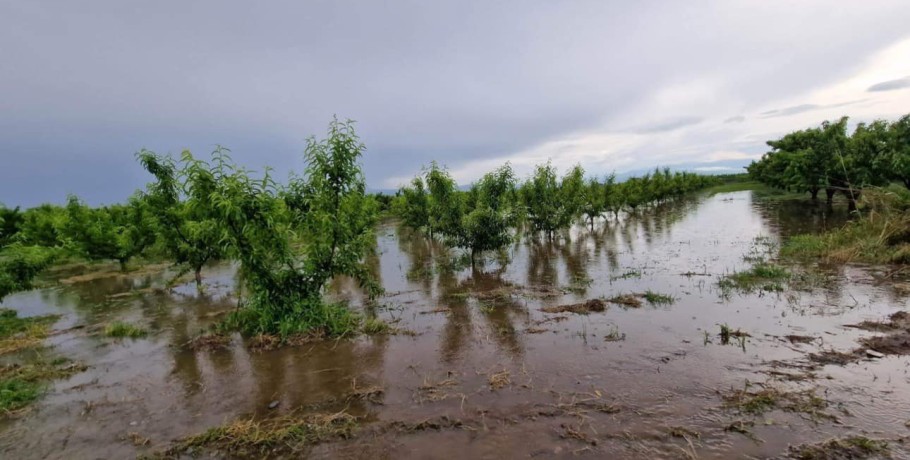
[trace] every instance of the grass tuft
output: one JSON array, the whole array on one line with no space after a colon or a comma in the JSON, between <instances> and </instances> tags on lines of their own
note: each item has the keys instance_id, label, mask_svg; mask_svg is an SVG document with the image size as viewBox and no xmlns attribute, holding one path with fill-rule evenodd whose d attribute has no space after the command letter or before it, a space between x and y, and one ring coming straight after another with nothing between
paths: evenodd
<instances>
[{"instance_id":1,"label":"grass tuft","mask_svg":"<svg viewBox=\"0 0 910 460\"><path fill-rule=\"evenodd\" d=\"M647 302L653 305L667 305L671 304L675 302L675 298L669 295L659 293L649 290L642 294L642 296Z\"/></svg>"},{"instance_id":2,"label":"grass tuft","mask_svg":"<svg viewBox=\"0 0 910 460\"><path fill-rule=\"evenodd\" d=\"M106 337L120 338L138 338L145 337L148 333L146 330L131 324L118 321L108 324L103 331Z\"/></svg>"},{"instance_id":3,"label":"grass tuft","mask_svg":"<svg viewBox=\"0 0 910 460\"><path fill-rule=\"evenodd\" d=\"M748 383L744 389L735 390L723 395L724 407L735 410L742 414L751 415L761 415L772 410L778 410L805 415L814 420L821 419L836 419L825 411L829 403L824 399L816 395L814 390L809 390L788 392L774 387L766 386L756 391L750 391Z\"/></svg>"},{"instance_id":4,"label":"grass tuft","mask_svg":"<svg viewBox=\"0 0 910 460\"><path fill-rule=\"evenodd\" d=\"M209 449L237 456L259 457L267 454L271 456L281 452L292 453L303 447L334 439L346 439L353 435L358 425L356 417L342 411L334 414L291 415L263 420L248 419L238 420L228 424L209 429L203 433L185 438L166 452L166 455L178 455L198 449Z\"/></svg>"},{"instance_id":5,"label":"grass tuft","mask_svg":"<svg viewBox=\"0 0 910 460\"><path fill-rule=\"evenodd\" d=\"M792 274L789 270L782 266L766 262L761 262L747 270L733 273L724 277L719 280L718 285L723 291L736 290L746 292L764 291L769 292L780 292L784 290L784 283L791 279Z\"/></svg>"},{"instance_id":6,"label":"grass tuft","mask_svg":"<svg viewBox=\"0 0 910 460\"><path fill-rule=\"evenodd\" d=\"M65 359L61 358L51 361L39 360L32 363L22 365L18 364L10 364L0 367L0 414L13 415L39 398L46 390L47 382L54 379L63 378L85 370L87 366L72 363Z\"/></svg>"},{"instance_id":7,"label":"grass tuft","mask_svg":"<svg viewBox=\"0 0 910 460\"><path fill-rule=\"evenodd\" d=\"M390 333L394 332L393 328L386 322L378 318L366 318L363 322L362 329L363 333L370 335L390 334Z\"/></svg>"},{"instance_id":8,"label":"grass tuft","mask_svg":"<svg viewBox=\"0 0 910 460\"><path fill-rule=\"evenodd\" d=\"M32 317L19 317L16 311L11 309L0 308L0 355L39 345L48 334L53 323L59 319L59 315L51 315Z\"/></svg>"},{"instance_id":9,"label":"grass tuft","mask_svg":"<svg viewBox=\"0 0 910 460\"><path fill-rule=\"evenodd\" d=\"M890 450L887 442L868 438L861 436L853 436L849 437L832 439L819 444L790 447L790 457L802 460L825 460L848 459L861 459L873 457L889 457Z\"/></svg>"}]
</instances>

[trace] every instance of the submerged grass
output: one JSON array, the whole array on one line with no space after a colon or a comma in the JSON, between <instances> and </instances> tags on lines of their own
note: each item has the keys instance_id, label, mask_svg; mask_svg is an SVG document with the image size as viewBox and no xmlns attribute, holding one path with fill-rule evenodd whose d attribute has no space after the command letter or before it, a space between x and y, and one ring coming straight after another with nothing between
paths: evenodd
<instances>
[{"instance_id":1,"label":"submerged grass","mask_svg":"<svg viewBox=\"0 0 910 460\"><path fill-rule=\"evenodd\" d=\"M647 302L653 305L667 305L671 304L675 302L675 298L669 295L659 293L649 290L641 295Z\"/></svg>"},{"instance_id":2,"label":"submerged grass","mask_svg":"<svg viewBox=\"0 0 910 460\"><path fill-rule=\"evenodd\" d=\"M363 321L362 328L363 333L370 335L388 334L394 332L394 329L386 322L378 318L369 317Z\"/></svg>"},{"instance_id":3,"label":"submerged grass","mask_svg":"<svg viewBox=\"0 0 910 460\"><path fill-rule=\"evenodd\" d=\"M566 313L587 314L591 312L602 312L606 310L606 303L600 299L591 299L582 303L543 307L541 311L548 313Z\"/></svg>"},{"instance_id":4,"label":"submerged grass","mask_svg":"<svg viewBox=\"0 0 910 460\"><path fill-rule=\"evenodd\" d=\"M790 447L790 457L801 460L840 460L890 457L890 450L887 442L868 438L861 436L852 436L844 438L836 438L818 444Z\"/></svg>"},{"instance_id":5,"label":"submerged grass","mask_svg":"<svg viewBox=\"0 0 910 460\"><path fill-rule=\"evenodd\" d=\"M105 328L103 332L105 336L116 338L140 338L144 337L149 333L144 329L128 323L118 321L108 324Z\"/></svg>"},{"instance_id":6,"label":"submerged grass","mask_svg":"<svg viewBox=\"0 0 910 460\"><path fill-rule=\"evenodd\" d=\"M16 311L11 309L0 308L0 355L39 345L48 334L53 323L59 319L59 315L50 315L31 317L19 317Z\"/></svg>"},{"instance_id":7,"label":"submerged grass","mask_svg":"<svg viewBox=\"0 0 910 460\"><path fill-rule=\"evenodd\" d=\"M299 415L295 414L263 420L249 419L238 420L224 425L212 428L200 434L184 438L173 447L165 452L165 456L175 456L201 449L213 450L236 456L258 457L267 454L273 455L279 452L294 452L305 446L335 439L343 439L351 437L359 425L355 416L342 412L327 414Z\"/></svg>"},{"instance_id":8,"label":"submerged grass","mask_svg":"<svg viewBox=\"0 0 910 460\"><path fill-rule=\"evenodd\" d=\"M638 296L631 294L621 294L608 299L607 301L611 303L618 304L625 307L632 308L640 308L642 305L642 303Z\"/></svg>"},{"instance_id":9,"label":"submerged grass","mask_svg":"<svg viewBox=\"0 0 910 460\"><path fill-rule=\"evenodd\" d=\"M751 267L750 269L730 274L723 277L718 281L718 286L726 292L732 290L747 292L763 291L770 292L782 292L785 288L785 283L791 279L792 275L790 271L786 268L776 264L768 262L761 262Z\"/></svg>"},{"instance_id":10,"label":"submerged grass","mask_svg":"<svg viewBox=\"0 0 910 460\"><path fill-rule=\"evenodd\" d=\"M824 399L816 395L815 390L791 391L785 391L781 389L769 386L765 386L758 390L752 391L748 383L743 389L734 390L723 395L724 407L735 410L742 414L758 416L773 410L782 410L807 416L813 420L822 419L835 419L832 415L825 412L829 403Z\"/></svg>"},{"instance_id":11,"label":"submerged grass","mask_svg":"<svg viewBox=\"0 0 910 460\"><path fill-rule=\"evenodd\" d=\"M592 279L584 275L578 275L572 277L570 283L565 289L571 293L580 294L584 294L594 281Z\"/></svg>"},{"instance_id":12,"label":"submerged grass","mask_svg":"<svg viewBox=\"0 0 910 460\"><path fill-rule=\"evenodd\" d=\"M14 415L36 400L45 392L47 385L50 380L67 377L87 369L84 365L72 363L64 357L49 361L40 359L28 364L10 364L0 367L0 413L7 415Z\"/></svg>"}]
</instances>

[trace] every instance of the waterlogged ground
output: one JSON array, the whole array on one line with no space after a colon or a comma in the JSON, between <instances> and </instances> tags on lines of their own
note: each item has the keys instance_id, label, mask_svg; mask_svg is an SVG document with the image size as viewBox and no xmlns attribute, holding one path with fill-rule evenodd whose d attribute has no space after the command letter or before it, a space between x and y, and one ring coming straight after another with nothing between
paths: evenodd
<instances>
[{"instance_id":1,"label":"waterlogged ground","mask_svg":"<svg viewBox=\"0 0 910 460\"><path fill-rule=\"evenodd\" d=\"M793 267L801 275L800 290L743 292L718 288L718 279L775 254L776 243L786 236L840 225L844 215L804 203L756 199L749 191L699 197L646 211L641 215L572 230L570 240L557 243L522 241L509 250L507 265L491 257L482 272L455 266L439 247L387 221L377 231L378 251L369 259L387 292L377 306L365 307L351 283L339 281L333 290L354 305L391 323L399 333L304 344L256 352L238 337L225 349L193 350L186 343L235 305L232 267L218 266L206 270L207 294L199 296L191 284L163 290L168 274L152 267L133 275L58 273L59 285L7 298L4 304L26 315L62 313L47 350L24 352L63 355L89 368L55 384L28 412L0 421L0 458L125 458L155 454L232 457L227 453L202 446L172 449L183 438L240 420L345 419L353 428L295 445L297 450L256 451L258 456L333 458L763 458L796 455L795 447L853 435L888 441L880 455L907 456L902 440L910 431L910 381L907 356L866 357L861 349L848 364L823 364L809 357L827 350L850 351L875 333L847 326L866 321L881 321L907 306L908 284L890 277L887 267ZM672 297L672 303L637 298L640 307L605 302L605 311L548 313L562 306L650 291ZM152 333L144 339L107 339L98 332L114 319L141 325ZM734 331L726 345L719 335L722 324Z\"/></svg>"}]
</instances>

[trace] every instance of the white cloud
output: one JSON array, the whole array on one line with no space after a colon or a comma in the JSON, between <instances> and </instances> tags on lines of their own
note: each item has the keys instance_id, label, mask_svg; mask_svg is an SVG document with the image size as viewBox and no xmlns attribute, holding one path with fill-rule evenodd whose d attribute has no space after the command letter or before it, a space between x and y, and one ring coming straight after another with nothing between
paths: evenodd
<instances>
[{"instance_id":1,"label":"white cloud","mask_svg":"<svg viewBox=\"0 0 910 460\"><path fill-rule=\"evenodd\" d=\"M745 115L725 116L740 107L739 87L733 79L712 75L685 83L677 83L658 90L635 105L628 113L602 124L598 128L545 142L513 154L464 162L450 170L459 183L468 183L506 162L510 162L519 174L528 174L535 165L551 160L563 171L580 162L592 175L693 161L755 160L764 150L766 141L789 131L806 127L845 115L861 120L876 118L895 118L910 111L910 89L869 93L868 88L878 82L893 80L898 76L910 74L910 37L885 48L866 59L856 72L836 82L782 99L770 100L752 108ZM400 176L387 179L383 185L396 188L411 178ZM711 171L730 168L705 166L696 170ZM694 114L706 114L704 119Z\"/></svg>"}]
</instances>

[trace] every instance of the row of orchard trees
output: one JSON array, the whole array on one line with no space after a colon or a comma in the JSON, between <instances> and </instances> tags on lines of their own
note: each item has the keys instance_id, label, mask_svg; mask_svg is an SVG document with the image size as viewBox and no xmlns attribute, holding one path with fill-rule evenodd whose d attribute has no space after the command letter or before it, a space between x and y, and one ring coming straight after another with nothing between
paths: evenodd
<instances>
[{"instance_id":1,"label":"row of orchard trees","mask_svg":"<svg viewBox=\"0 0 910 460\"><path fill-rule=\"evenodd\" d=\"M233 163L226 149L218 148L208 162L185 151L178 160L143 150L136 157L154 179L144 191L137 192L126 204L93 208L70 196L65 207L46 205L24 210L0 208L0 298L14 291L29 288L35 275L53 261L55 255L77 256L92 260L118 260L124 267L132 257L150 255L174 262L185 270L195 272L196 283L201 283L201 270L210 260L229 260L238 262L246 301L223 323L227 327L249 333L275 333L283 335L317 331L337 336L353 330L359 318L341 305L323 302L323 290L331 278L339 274L356 278L372 297L380 290L361 261L372 243L371 233L377 217L377 202L365 193L365 183L359 161L365 148L355 133L352 122L331 122L326 140L309 139L305 152L306 168L302 176L293 176L286 185L275 182L267 170L259 177Z\"/></svg>"},{"instance_id":2,"label":"row of orchard trees","mask_svg":"<svg viewBox=\"0 0 910 460\"><path fill-rule=\"evenodd\" d=\"M772 148L760 160L752 163L748 168L750 175L757 180L777 188L810 193L813 199L817 198L819 192L825 190L829 203L838 192L844 193L853 209L863 189L869 187L886 185L893 182L900 182L910 189L910 113L895 121L877 120L870 123L859 123L853 132L848 134L848 118L844 117L836 121L826 121L819 126L792 132L766 143Z\"/></svg>"},{"instance_id":3,"label":"row of orchard trees","mask_svg":"<svg viewBox=\"0 0 910 460\"><path fill-rule=\"evenodd\" d=\"M613 174L601 182L594 178L586 178L583 168L577 165L561 177L550 162L537 166L531 176L522 182L518 181L511 167L507 164L485 175L465 191L461 190L448 172L434 163L399 192L392 208L406 226L424 231L430 238L437 238L451 246L465 249L470 253L473 266L476 254L505 247L522 231L552 240L563 230L582 220L593 229L596 220L608 214L616 216L623 210L634 211L643 205L664 202L716 183L715 178L683 172L672 172L668 169L657 169L652 173L618 182Z\"/></svg>"}]
</instances>

